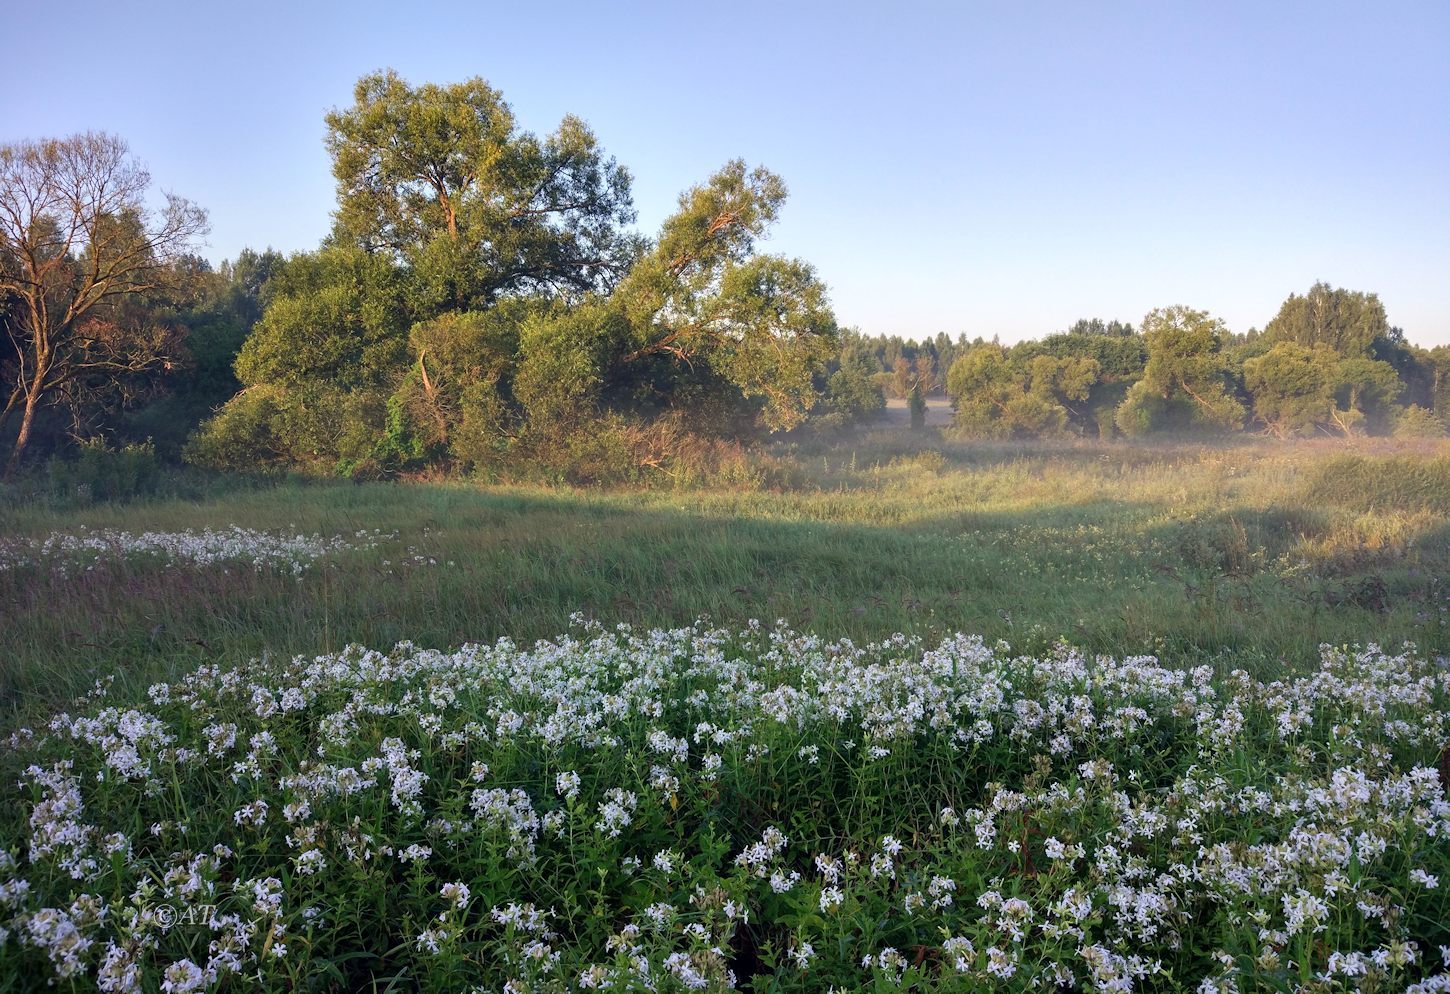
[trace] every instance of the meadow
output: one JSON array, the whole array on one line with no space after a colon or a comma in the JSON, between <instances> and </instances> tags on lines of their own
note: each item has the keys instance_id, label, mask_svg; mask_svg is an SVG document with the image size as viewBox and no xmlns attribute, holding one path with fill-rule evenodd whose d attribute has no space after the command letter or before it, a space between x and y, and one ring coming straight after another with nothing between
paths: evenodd
<instances>
[{"instance_id":1,"label":"meadow","mask_svg":"<svg viewBox=\"0 0 1450 994\"><path fill-rule=\"evenodd\" d=\"M1450 710L1450 442L986 445L897 430L775 448L709 484L609 490L432 482L358 484L283 481L198 490L193 497L77 506L64 495L0 504L0 694L6 805L0 819L0 990L59 982L81 989L773 990L1444 990L1450 819L1443 778Z\"/></svg>"},{"instance_id":2,"label":"meadow","mask_svg":"<svg viewBox=\"0 0 1450 994\"><path fill-rule=\"evenodd\" d=\"M0 505L0 558L20 541L106 529L167 534L237 526L270 533L335 538L373 532L367 553L322 556L298 578L289 569L171 568L161 555L103 556L80 571L35 567L0 570L0 601L9 656L0 672L0 700L6 709L63 703L105 674L140 687L200 664L409 641L436 648L509 636L523 642L559 634L573 612L643 626L785 620L802 630L866 641L899 632L931 639L963 631L1035 652L1062 640L1095 653L1154 652L1170 663L1221 663L1272 676L1314 655L1319 643L1413 641L1431 651L1446 644L1450 593L1450 446L1440 443L1162 445L956 443L887 430L842 443L792 447L738 473L744 482L623 490L429 483L290 482L204 497L70 508L41 500Z\"/></svg>"}]
</instances>

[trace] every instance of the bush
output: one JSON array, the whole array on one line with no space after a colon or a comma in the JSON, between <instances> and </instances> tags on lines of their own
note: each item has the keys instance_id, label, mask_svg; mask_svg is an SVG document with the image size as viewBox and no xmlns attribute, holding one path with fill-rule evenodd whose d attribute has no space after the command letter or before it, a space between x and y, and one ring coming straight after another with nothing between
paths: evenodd
<instances>
[{"instance_id":1,"label":"bush","mask_svg":"<svg viewBox=\"0 0 1450 994\"><path fill-rule=\"evenodd\" d=\"M210 419L203 423L183 450L183 459L192 464L220 470L257 470L275 466L286 458L287 447L279 436L278 424L281 414L281 390L273 387L253 387L238 394Z\"/></svg>"},{"instance_id":2,"label":"bush","mask_svg":"<svg viewBox=\"0 0 1450 994\"><path fill-rule=\"evenodd\" d=\"M48 461L45 472L46 485L52 497L62 504L84 504L106 502L122 502L156 494L161 489L165 474L153 446L148 442L113 448L100 439L83 443L71 456L57 456Z\"/></svg>"},{"instance_id":3,"label":"bush","mask_svg":"<svg viewBox=\"0 0 1450 994\"><path fill-rule=\"evenodd\" d=\"M716 485L745 489L782 488L799 485L803 475L792 463L752 449L740 443L692 432L681 415L669 414L648 422L635 422L618 415L601 415L586 424L561 431L545 431L533 426L515 455L514 472L526 476L542 474L552 481L586 485L637 484L677 487Z\"/></svg>"},{"instance_id":4,"label":"bush","mask_svg":"<svg viewBox=\"0 0 1450 994\"><path fill-rule=\"evenodd\" d=\"M1393 432L1394 437L1411 439L1424 438L1444 438L1447 432L1445 423L1431 411L1418 405L1411 405L1399 413L1395 418Z\"/></svg>"},{"instance_id":5,"label":"bush","mask_svg":"<svg viewBox=\"0 0 1450 994\"><path fill-rule=\"evenodd\" d=\"M408 425L397 405L390 407L388 395L376 389L287 388L265 385L245 389L200 427L183 454L189 463L219 470L278 471L288 467L319 475L378 477L396 471L413 443Z\"/></svg>"},{"instance_id":6,"label":"bush","mask_svg":"<svg viewBox=\"0 0 1450 994\"><path fill-rule=\"evenodd\" d=\"M924 430L927 410L927 404L919 385L913 387L908 399L908 404L911 428L915 430Z\"/></svg>"}]
</instances>

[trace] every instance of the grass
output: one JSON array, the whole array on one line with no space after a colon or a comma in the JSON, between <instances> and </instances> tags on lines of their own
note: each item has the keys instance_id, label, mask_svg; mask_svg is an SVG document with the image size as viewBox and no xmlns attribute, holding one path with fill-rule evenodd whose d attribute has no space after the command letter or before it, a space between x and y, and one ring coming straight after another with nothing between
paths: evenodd
<instances>
[{"instance_id":1,"label":"grass","mask_svg":"<svg viewBox=\"0 0 1450 994\"><path fill-rule=\"evenodd\" d=\"M0 507L0 730L16 727L0 763L0 993L58 981L72 989L200 990L235 979L256 990L730 990L763 992L1033 990L1048 975L1066 989L1293 991L1450 989L1435 952L1450 939L1450 817L1444 804L1450 631L1450 444L991 445L894 430L830 444L782 446L762 460L791 487L594 490L458 484L206 483L193 496L68 508L39 499ZM27 554L30 539L114 529L167 532L237 527L351 539L304 570L231 561L204 566L152 552L59 563ZM508 637L493 648L430 652ZM1389 651L1319 646L1377 642Z\"/></svg>"},{"instance_id":2,"label":"grass","mask_svg":"<svg viewBox=\"0 0 1450 994\"><path fill-rule=\"evenodd\" d=\"M783 618L799 629L868 640L898 631L930 638L965 630L1035 653L1061 638L1095 652L1158 654L1171 664L1209 662L1270 674L1314 657L1318 643L1414 641L1431 653L1447 647L1450 560L1450 445L1379 442L1284 445L970 444L896 431L777 452L799 482L784 492L720 489L603 491L429 483L369 484L293 482L200 500L168 500L67 510L36 505L0 507L0 536L35 536L84 527L168 530L233 525L337 535L378 528L397 537L295 579L281 571L165 570L151 563L118 562L69 578L39 568L0 573L0 632L8 653L0 668L0 700L11 718L61 704L107 673L140 687L207 662L236 663L259 655L334 651L352 642L385 647L404 639L439 648L508 635L523 642L562 632L572 611L646 626L683 624L705 615L725 625Z\"/></svg>"}]
</instances>

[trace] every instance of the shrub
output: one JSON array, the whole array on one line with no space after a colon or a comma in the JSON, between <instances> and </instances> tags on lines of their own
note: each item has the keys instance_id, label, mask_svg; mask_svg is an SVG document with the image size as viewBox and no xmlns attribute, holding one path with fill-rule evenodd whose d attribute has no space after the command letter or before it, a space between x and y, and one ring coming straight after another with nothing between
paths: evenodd
<instances>
[{"instance_id":1,"label":"shrub","mask_svg":"<svg viewBox=\"0 0 1450 994\"><path fill-rule=\"evenodd\" d=\"M1416 405L1412 405L1402 410L1395 418L1393 434L1397 438L1443 438L1447 435L1446 425L1438 416L1426 408Z\"/></svg>"},{"instance_id":2,"label":"shrub","mask_svg":"<svg viewBox=\"0 0 1450 994\"><path fill-rule=\"evenodd\" d=\"M910 416L910 423L913 430L924 430L927 410L927 404L919 385L915 385L908 398L908 405Z\"/></svg>"},{"instance_id":3,"label":"shrub","mask_svg":"<svg viewBox=\"0 0 1450 994\"><path fill-rule=\"evenodd\" d=\"M85 504L103 502L123 502L155 494L161 489L165 475L152 445L148 442L112 448L102 440L92 440L80 445L71 456L53 456L46 465L46 485L52 496L63 504Z\"/></svg>"}]
</instances>

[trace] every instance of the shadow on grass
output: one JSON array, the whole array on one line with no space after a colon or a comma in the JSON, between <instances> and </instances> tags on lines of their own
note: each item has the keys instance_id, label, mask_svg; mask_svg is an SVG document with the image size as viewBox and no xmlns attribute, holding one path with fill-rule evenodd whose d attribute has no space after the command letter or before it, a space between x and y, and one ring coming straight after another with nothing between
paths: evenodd
<instances>
[{"instance_id":1,"label":"shadow on grass","mask_svg":"<svg viewBox=\"0 0 1450 994\"><path fill-rule=\"evenodd\" d=\"M354 641L384 648L404 639L435 648L508 636L524 642L565 632L572 612L639 626L678 626L704 616L726 626L779 618L802 630L865 641L902 631L933 640L958 630L1009 641L1018 652L1046 652L1058 638L1105 654L1155 653L1172 662L1222 661L1261 671L1313 662L1318 642L1418 640L1425 649L1444 648L1444 613L1433 610L1450 540L1443 526L1420 537L1438 556L1415 577L1404 562L1386 574L1384 599L1334 598L1327 581L1283 577L1269 567L1300 535L1327 527L1324 513L1308 509L1240 511L1165 523L1152 503L1106 501L1006 511L978 509L926 513L909 526L724 516L681 495L681 507L631 507L626 496L531 492L489 493L461 487L392 487L382 485L297 492L319 503L291 508L302 529L340 534L366 527L401 533L375 550L349 553L296 579L279 571L114 564L65 580L43 569L0 573L0 640L10 649L0 669L0 706L19 715L62 704L105 675L142 686L204 662L238 662L257 655L327 652ZM248 516L275 516L287 508L287 492L273 491ZM219 523L205 505L191 505L194 526ZM1334 579L1347 589L1369 572Z\"/></svg>"}]
</instances>

